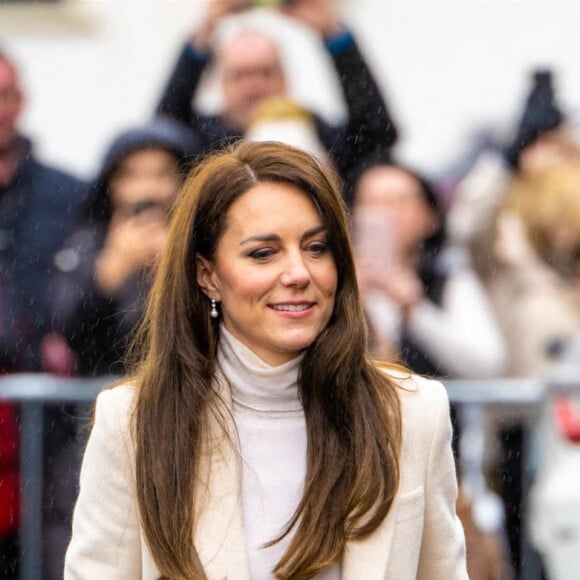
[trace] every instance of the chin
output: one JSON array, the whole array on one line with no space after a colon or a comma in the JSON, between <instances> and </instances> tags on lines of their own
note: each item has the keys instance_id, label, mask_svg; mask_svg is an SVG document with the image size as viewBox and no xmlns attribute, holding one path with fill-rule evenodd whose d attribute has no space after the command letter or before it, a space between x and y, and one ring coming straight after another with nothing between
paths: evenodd
<instances>
[{"instance_id":1,"label":"chin","mask_svg":"<svg viewBox=\"0 0 580 580\"><path fill-rule=\"evenodd\" d=\"M302 333L298 333L294 336L281 338L279 342L280 349L286 352L298 354L312 345L320 333L318 332L304 332Z\"/></svg>"}]
</instances>

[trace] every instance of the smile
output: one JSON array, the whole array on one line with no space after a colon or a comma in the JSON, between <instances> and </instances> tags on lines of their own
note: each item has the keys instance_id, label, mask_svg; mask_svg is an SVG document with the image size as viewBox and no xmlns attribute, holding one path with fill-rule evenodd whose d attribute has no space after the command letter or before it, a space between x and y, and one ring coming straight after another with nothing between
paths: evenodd
<instances>
[{"instance_id":1,"label":"smile","mask_svg":"<svg viewBox=\"0 0 580 580\"><path fill-rule=\"evenodd\" d=\"M301 312L306 310L312 307L314 303L302 303L298 304L279 304L271 305L271 308L278 311L291 312Z\"/></svg>"}]
</instances>

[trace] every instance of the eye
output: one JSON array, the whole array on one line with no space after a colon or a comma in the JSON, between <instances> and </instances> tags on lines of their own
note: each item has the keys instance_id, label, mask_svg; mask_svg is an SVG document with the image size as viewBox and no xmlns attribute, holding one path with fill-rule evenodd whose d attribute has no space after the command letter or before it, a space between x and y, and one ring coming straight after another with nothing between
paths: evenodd
<instances>
[{"instance_id":1,"label":"eye","mask_svg":"<svg viewBox=\"0 0 580 580\"><path fill-rule=\"evenodd\" d=\"M320 256L328 251L328 242L320 240L309 243L307 247L307 251L311 254L315 256Z\"/></svg>"},{"instance_id":2,"label":"eye","mask_svg":"<svg viewBox=\"0 0 580 580\"><path fill-rule=\"evenodd\" d=\"M274 254L274 250L268 247L266 248L260 248L249 253L249 257L257 261L265 261L270 258Z\"/></svg>"}]
</instances>

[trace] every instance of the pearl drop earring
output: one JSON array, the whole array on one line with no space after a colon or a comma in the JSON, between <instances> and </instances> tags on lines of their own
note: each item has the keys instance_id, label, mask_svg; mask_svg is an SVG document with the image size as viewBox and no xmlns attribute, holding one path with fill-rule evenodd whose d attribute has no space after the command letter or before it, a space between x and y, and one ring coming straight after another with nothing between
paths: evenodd
<instances>
[{"instance_id":1,"label":"pearl drop earring","mask_svg":"<svg viewBox=\"0 0 580 580\"><path fill-rule=\"evenodd\" d=\"M215 299L211 297L211 304L210 317L214 319L218 318L219 317L219 313L217 309L217 304Z\"/></svg>"}]
</instances>

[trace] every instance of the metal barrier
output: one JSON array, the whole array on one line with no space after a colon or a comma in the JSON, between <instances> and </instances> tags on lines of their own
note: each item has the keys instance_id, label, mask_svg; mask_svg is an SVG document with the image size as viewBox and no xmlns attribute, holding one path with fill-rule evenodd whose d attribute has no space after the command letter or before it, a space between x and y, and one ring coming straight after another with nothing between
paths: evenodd
<instances>
[{"instance_id":1,"label":"metal barrier","mask_svg":"<svg viewBox=\"0 0 580 580\"><path fill-rule=\"evenodd\" d=\"M49 375L35 374L15 374L0 377L0 401L10 401L19 404L21 424L20 469L20 491L21 513L20 542L20 576L22 580L41 580L42 528L43 453L43 409L46 404L67 403L88 403L94 400L103 386L111 381L110 377L95 379L57 378Z\"/></svg>"},{"instance_id":2,"label":"metal barrier","mask_svg":"<svg viewBox=\"0 0 580 580\"><path fill-rule=\"evenodd\" d=\"M93 401L103 387L118 377L103 377L96 379L62 378L40 374L14 374L0 377L0 401L10 401L20 405L21 427L21 574L22 580L38 580L42 578L41 564L42 542L43 411L44 404L87 403ZM512 379L476 380L443 380L452 402L462 405L516 404L524 408L538 409L548 395L580 392L580 369L575 366L556 366L545 380ZM524 580L537 580L540 576L534 565L533 556L524 551Z\"/></svg>"}]
</instances>

